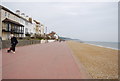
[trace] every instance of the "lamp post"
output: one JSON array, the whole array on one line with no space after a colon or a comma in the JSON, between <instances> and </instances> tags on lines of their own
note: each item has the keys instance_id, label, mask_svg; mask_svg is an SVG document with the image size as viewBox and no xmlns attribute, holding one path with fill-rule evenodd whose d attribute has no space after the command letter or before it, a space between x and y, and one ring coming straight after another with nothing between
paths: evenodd
<instances>
[{"instance_id":1,"label":"lamp post","mask_svg":"<svg viewBox=\"0 0 120 81\"><path fill-rule=\"evenodd\" d=\"M47 27L45 27L45 40L47 37Z\"/></svg>"},{"instance_id":2,"label":"lamp post","mask_svg":"<svg viewBox=\"0 0 120 81\"><path fill-rule=\"evenodd\" d=\"M45 33L47 34L47 26L46 29Z\"/></svg>"}]
</instances>

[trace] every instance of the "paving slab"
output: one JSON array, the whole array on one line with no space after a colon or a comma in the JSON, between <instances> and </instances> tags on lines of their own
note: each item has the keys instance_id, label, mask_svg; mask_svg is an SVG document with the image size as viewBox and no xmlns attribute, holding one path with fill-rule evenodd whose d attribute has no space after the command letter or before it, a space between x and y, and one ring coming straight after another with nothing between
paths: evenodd
<instances>
[{"instance_id":1,"label":"paving slab","mask_svg":"<svg viewBox=\"0 0 120 81\"><path fill-rule=\"evenodd\" d=\"M51 43L39 44L24 46L18 47L16 48L16 52L15 54L11 53L7 53L6 50L8 49L3 49L2 52L2 75L3 79L84 79L88 78L87 76L83 76L82 73L79 68L74 59L72 55L72 53L66 43L67 42L53 42Z\"/></svg>"}]
</instances>

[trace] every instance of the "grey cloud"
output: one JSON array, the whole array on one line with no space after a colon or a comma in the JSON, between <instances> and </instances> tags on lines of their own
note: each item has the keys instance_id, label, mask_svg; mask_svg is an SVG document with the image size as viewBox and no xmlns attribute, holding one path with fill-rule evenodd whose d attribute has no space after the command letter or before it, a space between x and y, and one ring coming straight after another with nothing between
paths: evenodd
<instances>
[{"instance_id":1,"label":"grey cloud","mask_svg":"<svg viewBox=\"0 0 120 81\"><path fill-rule=\"evenodd\" d=\"M83 40L104 41L117 41L118 35L118 15L117 11L118 7L117 2L116 3L114 2L90 2L82 3L84 2L75 3L77 2L68 3L64 2L54 3L55 2L49 3L34 3L36 2L30 3L26 2L22 3L17 3L13 2L13 3L12 3L7 2L2 4L15 11L16 9L20 9L22 11L38 20L39 20L48 27L48 32L52 31L52 30L56 31L59 35L68 37L75 38Z\"/></svg>"}]
</instances>

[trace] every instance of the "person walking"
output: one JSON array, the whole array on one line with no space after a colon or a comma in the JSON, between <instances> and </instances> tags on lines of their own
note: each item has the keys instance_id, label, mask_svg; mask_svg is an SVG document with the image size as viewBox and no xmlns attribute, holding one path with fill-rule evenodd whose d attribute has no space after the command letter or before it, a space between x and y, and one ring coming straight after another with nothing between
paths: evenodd
<instances>
[{"instance_id":1,"label":"person walking","mask_svg":"<svg viewBox=\"0 0 120 81\"><path fill-rule=\"evenodd\" d=\"M13 36L15 35L11 34L11 46L9 50L7 50L8 53L11 52L11 49L14 54L15 52L15 48L18 43L17 38Z\"/></svg>"}]
</instances>

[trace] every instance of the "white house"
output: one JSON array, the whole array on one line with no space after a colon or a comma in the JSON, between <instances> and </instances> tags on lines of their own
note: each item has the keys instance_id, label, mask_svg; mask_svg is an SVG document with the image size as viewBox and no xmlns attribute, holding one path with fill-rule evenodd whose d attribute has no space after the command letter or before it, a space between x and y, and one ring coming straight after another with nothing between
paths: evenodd
<instances>
[{"instance_id":1,"label":"white house","mask_svg":"<svg viewBox=\"0 0 120 81\"><path fill-rule=\"evenodd\" d=\"M16 37L25 37L27 33L28 34L31 34L33 36L35 34L39 34L43 35L44 33L44 25L41 25L40 22L36 21L38 20L33 20L33 19L27 16L25 16L25 14L20 12L20 10L17 10L16 13L15 13L8 9L3 6L0 5L0 35L2 38L2 40L7 40L12 32Z\"/></svg>"},{"instance_id":2,"label":"white house","mask_svg":"<svg viewBox=\"0 0 120 81\"><path fill-rule=\"evenodd\" d=\"M40 26L40 32L41 36L44 36L44 25L42 23Z\"/></svg>"},{"instance_id":3,"label":"white house","mask_svg":"<svg viewBox=\"0 0 120 81\"><path fill-rule=\"evenodd\" d=\"M28 20L26 20L26 19L20 16L6 8L0 5L1 9L0 7L0 35L1 35L3 40L4 40L8 39L11 33L12 33L17 37L23 37L24 35L23 36L24 32L24 24L23 23Z\"/></svg>"}]
</instances>

